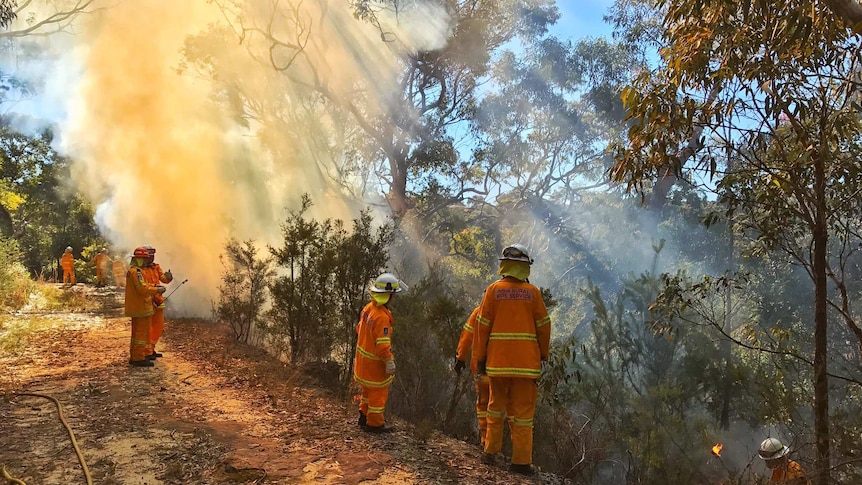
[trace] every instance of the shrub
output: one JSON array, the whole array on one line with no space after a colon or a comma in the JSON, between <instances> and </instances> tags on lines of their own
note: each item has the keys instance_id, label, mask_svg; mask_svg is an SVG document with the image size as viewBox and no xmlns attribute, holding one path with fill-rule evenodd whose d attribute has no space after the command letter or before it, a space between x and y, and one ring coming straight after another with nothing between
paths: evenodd
<instances>
[{"instance_id":1,"label":"shrub","mask_svg":"<svg viewBox=\"0 0 862 485\"><path fill-rule=\"evenodd\" d=\"M20 262L22 255L15 240L0 237L0 308L7 309L19 309L26 304L35 284L30 278L27 270Z\"/></svg>"},{"instance_id":2,"label":"shrub","mask_svg":"<svg viewBox=\"0 0 862 485\"><path fill-rule=\"evenodd\" d=\"M225 246L225 255L219 257L224 268L222 283L219 287L219 300L212 303L212 311L215 318L226 322L231 329L235 340L248 343L252 329L260 324L260 319L267 301L267 285L273 274L270 258L259 258L254 241L250 240L240 243L232 238Z\"/></svg>"}]
</instances>

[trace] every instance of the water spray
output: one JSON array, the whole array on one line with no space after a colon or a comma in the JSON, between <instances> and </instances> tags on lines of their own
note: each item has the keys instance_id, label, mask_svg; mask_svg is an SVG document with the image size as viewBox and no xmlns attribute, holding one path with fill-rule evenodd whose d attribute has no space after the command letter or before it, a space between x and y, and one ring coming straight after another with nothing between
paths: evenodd
<instances>
[{"instance_id":1,"label":"water spray","mask_svg":"<svg viewBox=\"0 0 862 485\"><path fill-rule=\"evenodd\" d=\"M163 301L167 301L168 298L181 287L186 283L188 282L188 279L185 279L177 286L165 297Z\"/></svg>"}]
</instances>

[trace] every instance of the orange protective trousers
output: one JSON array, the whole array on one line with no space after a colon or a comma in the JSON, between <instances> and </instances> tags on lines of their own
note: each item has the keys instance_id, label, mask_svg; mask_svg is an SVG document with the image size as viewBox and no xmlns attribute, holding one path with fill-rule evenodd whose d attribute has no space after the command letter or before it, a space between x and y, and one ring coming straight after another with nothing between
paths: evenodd
<instances>
[{"instance_id":1,"label":"orange protective trousers","mask_svg":"<svg viewBox=\"0 0 862 485\"><path fill-rule=\"evenodd\" d=\"M76 282L74 269L65 269L64 267L63 272L63 282L64 284L68 283L74 285Z\"/></svg>"},{"instance_id":2,"label":"orange protective trousers","mask_svg":"<svg viewBox=\"0 0 862 485\"><path fill-rule=\"evenodd\" d=\"M533 426L533 419L537 395L537 385L535 380L527 378L490 377L490 397L487 414L487 429L484 452L488 454L496 454L502 451L503 426L507 413L510 417L509 424L512 443L512 464L519 465L527 465L532 463Z\"/></svg>"},{"instance_id":3,"label":"orange protective trousers","mask_svg":"<svg viewBox=\"0 0 862 485\"><path fill-rule=\"evenodd\" d=\"M367 426L372 427L380 427L384 425L384 419L385 405L388 398L389 385L382 387L370 387L362 386L361 397L359 407L360 412L367 417Z\"/></svg>"},{"instance_id":4,"label":"orange protective trousers","mask_svg":"<svg viewBox=\"0 0 862 485\"><path fill-rule=\"evenodd\" d=\"M148 352L150 335L150 327L152 316L146 316L144 317L131 317L131 334L130 357L130 361L143 361L150 352Z\"/></svg>"},{"instance_id":5,"label":"orange protective trousers","mask_svg":"<svg viewBox=\"0 0 862 485\"><path fill-rule=\"evenodd\" d=\"M160 308L156 307L152 316L149 335L149 353L155 352L155 346L162 334L165 326L164 313L164 308Z\"/></svg>"},{"instance_id":6,"label":"orange protective trousers","mask_svg":"<svg viewBox=\"0 0 862 485\"><path fill-rule=\"evenodd\" d=\"M486 441L487 423L487 415L490 393L490 383L487 375L479 375L477 374L473 376L477 394L476 407L476 411L479 428L479 432L481 444L484 445Z\"/></svg>"}]
</instances>

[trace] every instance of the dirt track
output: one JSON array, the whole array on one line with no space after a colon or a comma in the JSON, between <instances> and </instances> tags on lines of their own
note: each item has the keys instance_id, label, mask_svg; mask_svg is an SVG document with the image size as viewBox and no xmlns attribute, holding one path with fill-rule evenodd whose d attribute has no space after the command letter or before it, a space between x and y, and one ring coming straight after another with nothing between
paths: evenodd
<instances>
[{"instance_id":1,"label":"dirt track","mask_svg":"<svg viewBox=\"0 0 862 485\"><path fill-rule=\"evenodd\" d=\"M159 349L164 355L153 368L128 367L129 319L120 317L119 296L103 291L107 309L101 314L56 314L49 317L57 323L31 340L19 355L0 355L0 466L5 464L10 474L30 485L86 483L71 443L50 400L15 393L43 393L59 399L96 484L150 484L327 483L540 483L510 476L504 470L479 464L479 447L435 434L424 443L410 433L410 424L395 421L399 431L389 435L369 435L357 430L355 407L308 383L308 379L256 348L233 344L224 327L197 320L170 321ZM543 475L546 484L553 479Z\"/></svg>"}]
</instances>

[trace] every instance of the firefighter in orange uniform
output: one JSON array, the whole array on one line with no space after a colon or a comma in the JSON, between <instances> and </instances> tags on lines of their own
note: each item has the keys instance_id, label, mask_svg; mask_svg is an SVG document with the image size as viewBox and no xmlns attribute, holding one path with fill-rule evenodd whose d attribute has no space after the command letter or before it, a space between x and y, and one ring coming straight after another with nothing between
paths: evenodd
<instances>
[{"instance_id":1,"label":"firefighter in orange uniform","mask_svg":"<svg viewBox=\"0 0 862 485\"><path fill-rule=\"evenodd\" d=\"M107 282L107 275L113 261L107 253L105 248L102 248L91 260L89 264L96 267L96 286L99 287L105 286Z\"/></svg>"},{"instance_id":2,"label":"firefighter in orange uniform","mask_svg":"<svg viewBox=\"0 0 862 485\"><path fill-rule=\"evenodd\" d=\"M770 479L770 483L786 485L810 485L811 483L806 477L806 473L798 463L789 459L790 449L775 438L768 438L762 442L758 451L758 456L765 461L766 466L772 470Z\"/></svg>"},{"instance_id":3,"label":"firefighter in orange uniform","mask_svg":"<svg viewBox=\"0 0 862 485\"><path fill-rule=\"evenodd\" d=\"M503 249L498 274L503 277L489 286L486 290L476 319L478 323L473 349L473 358L477 360L478 374L487 374L490 380L490 395L487 413L487 427L483 461L491 464L502 449L503 426L507 413L510 417L509 424L512 443L512 460L508 471L528 475L534 474L532 463L533 419L537 395L537 380L540 376L543 362L547 361L550 342L550 319L539 289L528 282L532 261L525 246L516 244Z\"/></svg>"},{"instance_id":4,"label":"firefighter in orange uniform","mask_svg":"<svg viewBox=\"0 0 862 485\"><path fill-rule=\"evenodd\" d=\"M60 260L61 267L63 271L63 284L69 283L71 286L76 284L75 278L74 259L72 252L72 246L67 246L64 253L61 257Z\"/></svg>"},{"instance_id":5,"label":"firefighter in orange uniform","mask_svg":"<svg viewBox=\"0 0 862 485\"><path fill-rule=\"evenodd\" d=\"M394 356L391 350L391 339L393 331L393 318L388 306L395 294L402 291L407 286L391 273L385 273L378 276L370 289L371 301L363 308L357 328L358 337L354 365L354 378L361 388L358 425L365 431L377 433L392 432L392 427L385 424L384 416L389 387L394 379L396 369Z\"/></svg>"},{"instance_id":6,"label":"firefighter in orange uniform","mask_svg":"<svg viewBox=\"0 0 862 485\"><path fill-rule=\"evenodd\" d=\"M164 313L166 306L162 295L158 294L153 296L152 300L154 309L150 327L149 348L147 358L151 360L162 356L162 354L155 351L155 346L162 334L165 326ZM173 279L171 271L164 272L161 268L159 264L154 262L156 249L150 246L144 246L148 251L148 257L145 262L143 270L144 277L146 282L154 286L158 286L162 283L170 283Z\"/></svg>"},{"instance_id":7,"label":"firefighter in orange uniform","mask_svg":"<svg viewBox=\"0 0 862 485\"><path fill-rule=\"evenodd\" d=\"M154 365L147 357L149 345L151 319L154 312L152 299L154 295L160 295L164 293L165 287L157 287L146 282L143 271L143 267L150 253L143 247L138 247L134 251L126 277L125 300L125 315L131 318L131 326L130 365L142 367L150 367Z\"/></svg>"},{"instance_id":8,"label":"firefighter in orange uniform","mask_svg":"<svg viewBox=\"0 0 862 485\"><path fill-rule=\"evenodd\" d=\"M481 375L477 373L477 363L476 359L470 359L470 367L473 373L477 396L476 405L476 411L479 428L480 442L484 449L485 437L487 426L487 412L490 393L490 382L487 375ZM480 307L476 307L471 314L464 326L461 333L456 353L456 361L453 369L459 374L465 368L468 355L472 350L475 330L477 326L476 319L479 313Z\"/></svg>"},{"instance_id":9,"label":"firefighter in orange uniform","mask_svg":"<svg viewBox=\"0 0 862 485\"><path fill-rule=\"evenodd\" d=\"M115 261L114 259L112 265L112 270L115 282L115 286L120 287L125 287L125 280L126 268L122 260L118 257Z\"/></svg>"}]
</instances>

